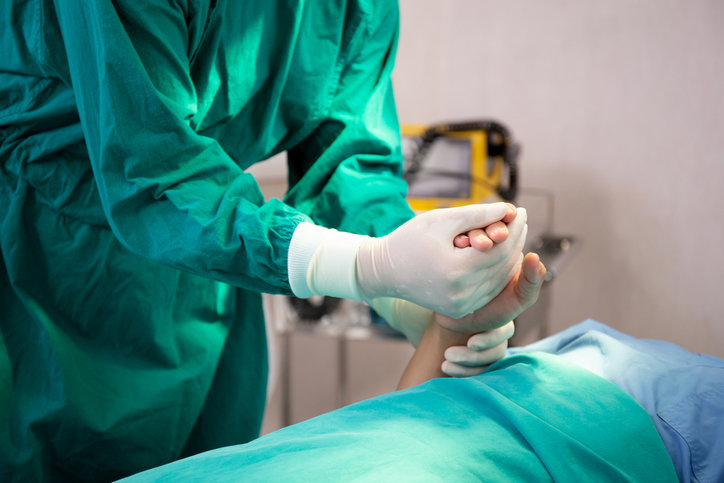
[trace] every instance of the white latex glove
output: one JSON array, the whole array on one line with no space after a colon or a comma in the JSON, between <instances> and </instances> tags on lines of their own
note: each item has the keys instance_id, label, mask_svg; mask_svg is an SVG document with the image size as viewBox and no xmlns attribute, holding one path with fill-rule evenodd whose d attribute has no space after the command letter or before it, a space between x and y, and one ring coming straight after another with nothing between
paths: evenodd
<instances>
[{"instance_id":1,"label":"white latex glove","mask_svg":"<svg viewBox=\"0 0 724 483\"><path fill-rule=\"evenodd\" d=\"M435 314L430 310L403 299L385 297L374 299L371 304L375 311L388 322L390 326L404 334L413 346L417 347L429 322L433 319Z\"/></svg>"},{"instance_id":2,"label":"white latex glove","mask_svg":"<svg viewBox=\"0 0 724 483\"><path fill-rule=\"evenodd\" d=\"M527 215L525 209L518 209L516 218L508 225L509 236L506 240L485 251L456 248L452 243L456 235L489 225L502 219L507 211L506 203L492 203L429 211L415 217L387 236L361 240L357 255L357 279L362 297L369 301L381 297L401 298L450 317L459 318L486 304L501 292L512 277L527 233Z\"/></svg>"},{"instance_id":3,"label":"white latex glove","mask_svg":"<svg viewBox=\"0 0 724 483\"><path fill-rule=\"evenodd\" d=\"M445 360L442 365L442 371L452 377L465 377L479 374L489 365L503 357L508 346L508 340L514 333L514 322L512 321L500 327L478 333L470 337L467 347L463 346L454 346L447 349L445 353ZM403 333L414 347L418 346L427 325L435 316L434 312L402 299L386 298L378 298L373 301L373 309L387 321L390 326Z\"/></svg>"},{"instance_id":4,"label":"white latex glove","mask_svg":"<svg viewBox=\"0 0 724 483\"><path fill-rule=\"evenodd\" d=\"M289 282L296 297L305 298L315 295L332 296L371 302L375 299L389 297L407 299L423 307L455 317L460 317L487 303L499 293L513 276L518 257L513 254L521 252L527 230L525 209L518 208L516 217L508 226L508 236L506 240L485 251L455 248L453 241L456 235L489 225L502 219L508 211L505 203L493 203L429 211L412 219L387 236L376 238L336 231L305 222L298 225L291 240L288 255Z\"/></svg>"},{"instance_id":5,"label":"white latex glove","mask_svg":"<svg viewBox=\"0 0 724 483\"><path fill-rule=\"evenodd\" d=\"M508 341L513 335L515 330L513 320L501 327L476 334L469 339L468 346L457 346L449 347L445 352L445 360L442 364L442 371L450 377L465 377L479 374L489 365L505 356L508 345Z\"/></svg>"}]
</instances>

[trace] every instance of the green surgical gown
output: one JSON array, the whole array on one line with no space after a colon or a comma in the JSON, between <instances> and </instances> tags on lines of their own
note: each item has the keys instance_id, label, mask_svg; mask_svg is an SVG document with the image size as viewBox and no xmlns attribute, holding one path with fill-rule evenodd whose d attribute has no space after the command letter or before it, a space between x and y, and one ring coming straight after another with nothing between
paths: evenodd
<instances>
[{"instance_id":1,"label":"green surgical gown","mask_svg":"<svg viewBox=\"0 0 724 483\"><path fill-rule=\"evenodd\" d=\"M0 468L0 480L109 480L220 446L246 442L258 436L265 401L266 343L260 292L291 294L286 268L288 247L295 226L304 220L350 232L383 235L411 217L401 173L400 138L390 79L397 39L398 11L392 1L98 0L9 0L0 4ZM244 169L284 150L288 155L290 188L284 200L265 201L256 181Z\"/></svg>"}]
</instances>

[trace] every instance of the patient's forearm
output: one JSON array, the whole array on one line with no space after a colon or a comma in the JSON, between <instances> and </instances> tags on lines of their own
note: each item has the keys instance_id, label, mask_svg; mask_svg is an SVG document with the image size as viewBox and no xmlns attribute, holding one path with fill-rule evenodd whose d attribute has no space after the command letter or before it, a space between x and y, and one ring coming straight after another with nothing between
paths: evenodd
<instances>
[{"instance_id":1,"label":"patient's forearm","mask_svg":"<svg viewBox=\"0 0 724 483\"><path fill-rule=\"evenodd\" d=\"M453 331L442 327L432 320L428 325L422 338L416 350L402 375L397 388L398 390L407 388L437 377L447 377L441 370L441 365L444 360L444 353L447 348L453 346L466 345L469 334Z\"/></svg>"}]
</instances>

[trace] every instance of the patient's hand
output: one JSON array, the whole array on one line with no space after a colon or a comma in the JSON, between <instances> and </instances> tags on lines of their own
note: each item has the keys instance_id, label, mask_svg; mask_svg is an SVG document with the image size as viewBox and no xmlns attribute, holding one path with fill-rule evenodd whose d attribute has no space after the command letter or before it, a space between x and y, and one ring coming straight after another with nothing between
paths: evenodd
<instances>
[{"instance_id":1,"label":"patient's hand","mask_svg":"<svg viewBox=\"0 0 724 483\"><path fill-rule=\"evenodd\" d=\"M508 341L514 330L512 319L535 301L546 270L536 254L528 254L518 272L498 296L484 307L461 319L454 319L437 314L430 321L409 364L403 374L398 389L402 389L441 375L462 376L478 374L488 365L504 356ZM509 235L507 224L513 221L518 213L514 205L508 204L508 211L501 221L457 236L453 241L455 248L485 250L506 240ZM539 272L543 272L540 281L536 281ZM459 346L467 341L469 347ZM442 364L443 352L446 359ZM474 346L470 345L471 340L475 342Z\"/></svg>"},{"instance_id":2,"label":"patient's hand","mask_svg":"<svg viewBox=\"0 0 724 483\"><path fill-rule=\"evenodd\" d=\"M546 270L536 253L528 253L525 257L518 272L498 296L486 305L472 313L459 319L455 319L439 314L435 315L437 322L443 327L460 332L473 333L495 329L514 319L533 304L537 299L540 289L545 278Z\"/></svg>"},{"instance_id":3,"label":"patient's hand","mask_svg":"<svg viewBox=\"0 0 724 483\"><path fill-rule=\"evenodd\" d=\"M397 389L403 389L420 383L434 377L448 376L466 376L478 374L488 365L503 357L513 330L512 320L535 301L545 276L545 269L536 254L527 254L518 272L502 292L486 306L461 319L454 319L435 313L435 319L430 321L420 342L401 378ZM468 346L459 346L467 341ZM476 333L472 337L468 337L470 333Z\"/></svg>"},{"instance_id":4,"label":"patient's hand","mask_svg":"<svg viewBox=\"0 0 724 483\"><path fill-rule=\"evenodd\" d=\"M480 251L484 251L491 248L496 243L500 243L507 239L508 233L507 223L513 222L517 214L517 210L515 206L507 202L508 211L502 220L481 228L469 231L469 232L457 235L454 240L455 247L460 248L472 247Z\"/></svg>"},{"instance_id":5,"label":"patient's hand","mask_svg":"<svg viewBox=\"0 0 724 483\"><path fill-rule=\"evenodd\" d=\"M462 376L478 374L487 365L502 357L507 347L507 341L512 335L514 329L511 321L527 309L537 300L541 286L545 278L546 271L537 254L529 253L525 257L518 272L500 294L487 305L460 319L455 319L436 313L436 322L447 330L473 334L468 340L467 346L455 346L447 348L442 369L447 375Z\"/></svg>"}]
</instances>

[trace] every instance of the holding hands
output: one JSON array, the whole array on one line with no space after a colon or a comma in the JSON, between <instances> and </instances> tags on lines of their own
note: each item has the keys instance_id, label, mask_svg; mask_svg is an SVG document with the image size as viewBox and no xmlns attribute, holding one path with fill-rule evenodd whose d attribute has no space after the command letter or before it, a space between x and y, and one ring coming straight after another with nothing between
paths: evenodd
<instances>
[{"instance_id":1,"label":"holding hands","mask_svg":"<svg viewBox=\"0 0 724 483\"><path fill-rule=\"evenodd\" d=\"M525 210L516 211L504 203L492 203L429 211L415 217L388 235L380 238L367 238L360 243L357 253L356 273L362 299L371 301L379 297L392 297L407 300L436 312L457 318L462 317L487 304L503 290L517 270L527 230ZM460 245L465 245L464 235L474 249L467 250L456 247L452 241L457 238ZM512 219L506 226L503 219Z\"/></svg>"},{"instance_id":2,"label":"holding hands","mask_svg":"<svg viewBox=\"0 0 724 483\"><path fill-rule=\"evenodd\" d=\"M442 314L434 314L428 317L428 323L416 351L401 378L398 389L402 389L419 384L431 378L446 375L456 377L472 376L482 372L486 366L504 357L507 347L507 342L514 332L513 320L536 301L546 273L545 268L536 254L530 253L523 258L522 263L516 266L516 273L503 290L490 302L472 313L456 319ZM455 237L454 244L458 249L484 251L505 240L509 235L506 223L516 216L514 207L509 206L509 212L503 220Z\"/></svg>"},{"instance_id":3,"label":"holding hands","mask_svg":"<svg viewBox=\"0 0 724 483\"><path fill-rule=\"evenodd\" d=\"M467 346L453 345L446 350L442 370L446 375L458 377L478 374L489 364L503 357L507 348L507 342L514 332L513 320L531 306L537 299L547 271L536 253L527 253L517 273L501 293L487 305L460 319L455 319L436 313L435 321L445 330L462 334L472 334L467 341Z\"/></svg>"},{"instance_id":4,"label":"holding hands","mask_svg":"<svg viewBox=\"0 0 724 483\"><path fill-rule=\"evenodd\" d=\"M502 219L481 228L476 228L466 233L459 234L454 238L453 243L455 247L460 248L472 247L480 251L484 251L492 247L496 243L500 243L504 241L508 238L509 232L507 224L512 222L517 217L517 211L515 206L506 202L506 212Z\"/></svg>"},{"instance_id":5,"label":"holding hands","mask_svg":"<svg viewBox=\"0 0 724 483\"><path fill-rule=\"evenodd\" d=\"M304 222L297 227L290 248L290 281L299 280L297 266L304 267L305 280L298 284L298 296L327 295L368 301L379 314L417 346L437 312L437 327L466 336L475 333L467 347L450 348L444 370L451 375L465 375L480 372L485 364L489 364L503 355L508 339L513 333L512 320L535 301L542 282L543 267L535 255L524 263L522 251L527 232L527 212L501 202L427 211L413 218L386 236L376 238L339 232ZM292 252L303 255L292 257Z\"/></svg>"},{"instance_id":6,"label":"holding hands","mask_svg":"<svg viewBox=\"0 0 724 483\"><path fill-rule=\"evenodd\" d=\"M514 276L500 294L489 303L462 318L454 319L442 314L436 314L435 320L443 329L460 334L471 334L466 346L454 345L446 350L442 371L448 375L458 377L478 374L487 365L503 357L507 348L507 342L514 332L514 319L528 308L536 301L546 273L545 268L536 254L529 253L525 257ZM472 248L482 252L506 240L509 235L507 224L516 217L516 208L508 203L508 211L502 220L454 237L454 245L458 248Z\"/></svg>"}]
</instances>

